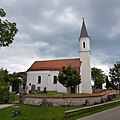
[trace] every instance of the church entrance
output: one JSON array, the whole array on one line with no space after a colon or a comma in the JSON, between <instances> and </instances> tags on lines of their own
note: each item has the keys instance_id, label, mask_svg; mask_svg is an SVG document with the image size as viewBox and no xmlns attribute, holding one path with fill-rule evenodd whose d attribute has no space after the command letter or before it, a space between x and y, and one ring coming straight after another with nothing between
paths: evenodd
<instances>
[{"instance_id":1,"label":"church entrance","mask_svg":"<svg viewBox=\"0 0 120 120\"><path fill-rule=\"evenodd\" d=\"M75 93L75 85L73 86L71 86L71 93Z\"/></svg>"}]
</instances>

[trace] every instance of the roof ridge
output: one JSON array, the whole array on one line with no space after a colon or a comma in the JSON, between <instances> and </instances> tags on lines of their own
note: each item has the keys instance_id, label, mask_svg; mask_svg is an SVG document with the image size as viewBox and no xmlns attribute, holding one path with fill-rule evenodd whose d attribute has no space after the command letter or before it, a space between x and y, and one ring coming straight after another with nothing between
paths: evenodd
<instances>
[{"instance_id":1,"label":"roof ridge","mask_svg":"<svg viewBox=\"0 0 120 120\"><path fill-rule=\"evenodd\" d=\"M80 58L73 58L71 59L61 59L53 60L39 61L35 61L27 71L31 71L34 70L32 71L39 70L60 70L63 66L67 66L66 67L70 65L73 67L77 67L79 69L81 65L81 63Z\"/></svg>"},{"instance_id":2,"label":"roof ridge","mask_svg":"<svg viewBox=\"0 0 120 120\"><path fill-rule=\"evenodd\" d=\"M46 60L48 59L42 60L38 60L34 62L44 62L53 61L66 60L77 60L81 58L64 58L66 59L62 58L64 59L52 59Z\"/></svg>"}]
</instances>

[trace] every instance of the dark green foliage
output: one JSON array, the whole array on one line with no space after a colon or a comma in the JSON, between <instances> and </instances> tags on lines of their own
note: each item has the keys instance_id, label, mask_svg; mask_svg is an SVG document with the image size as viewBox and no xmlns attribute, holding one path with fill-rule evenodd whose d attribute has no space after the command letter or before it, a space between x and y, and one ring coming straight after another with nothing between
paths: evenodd
<instances>
[{"instance_id":1,"label":"dark green foliage","mask_svg":"<svg viewBox=\"0 0 120 120\"><path fill-rule=\"evenodd\" d=\"M1 88L0 86L0 104L5 103L8 101L9 96L8 87L3 87Z\"/></svg>"},{"instance_id":2,"label":"dark green foliage","mask_svg":"<svg viewBox=\"0 0 120 120\"><path fill-rule=\"evenodd\" d=\"M16 93L19 93L19 89L20 79L16 78L12 81L12 91Z\"/></svg>"},{"instance_id":3,"label":"dark green foliage","mask_svg":"<svg viewBox=\"0 0 120 120\"><path fill-rule=\"evenodd\" d=\"M0 70L0 81L2 79L6 84L10 81L8 73L9 73L6 68L5 71L2 67Z\"/></svg>"},{"instance_id":4,"label":"dark green foliage","mask_svg":"<svg viewBox=\"0 0 120 120\"><path fill-rule=\"evenodd\" d=\"M109 80L108 77L108 75L105 80L106 80L106 88L109 89L113 86L112 85Z\"/></svg>"},{"instance_id":5,"label":"dark green foliage","mask_svg":"<svg viewBox=\"0 0 120 120\"><path fill-rule=\"evenodd\" d=\"M113 89L117 89L117 83L119 83L120 81L120 62L117 62L115 63L113 68L110 68L109 76L111 80L112 87Z\"/></svg>"},{"instance_id":6,"label":"dark green foliage","mask_svg":"<svg viewBox=\"0 0 120 120\"><path fill-rule=\"evenodd\" d=\"M9 74L9 79L11 79L11 82L10 82L12 85L12 91L16 93L20 92L19 91L19 86L21 83L22 82L22 84L25 86L23 86L25 90L26 78L26 72L17 72L19 73L14 72L13 74ZM19 77L22 78L22 81L21 80L20 78L19 80ZM25 76L25 77L24 78L24 76Z\"/></svg>"},{"instance_id":7,"label":"dark green foliage","mask_svg":"<svg viewBox=\"0 0 120 120\"><path fill-rule=\"evenodd\" d=\"M13 42L15 34L17 33L18 29L16 27L16 23L12 22L14 23L12 23L7 20L1 19L6 17L6 14L4 10L2 9L0 9L0 47L10 46L8 45L11 44Z\"/></svg>"},{"instance_id":8,"label":"dark green foliage","mask_svg":"<svg viewBox=\"0 0 120 120\"><path fill-rule=\"evenodd\" d=\"M19 91L19 85L21 84L21 79L17 78L19 77L19 73L8 74L10 73L5 69L5 71L2 67L0 70L0 103L3 103L7 101L9 96L8 92L9 93L8 89L9 91L9 85L12 85L13 89L14 92L18 93ZM25 83L26 82L26 78L25 80L24 78L22 82ZM24 74L26 74L25 72Z\"/></svg>"},{"instance_id":9,"label":"dark green foliage","mask_svg":"<svg viewBox=\"0 0 120 120\"><path fill-rule=\"evenodd\" d=\"M6 103L4 102L8 101L8 94L9 96L7 83L8 81L7 82L8 75L8 71L6 70L0 69L0 105L2 103Z\"/></svg>"},{"instance_id":10,"label":"dark green foliage","mask_svg":"<svg viewBox=\"0 0 120 120\"><path fill-rule=\"evenodd\" d=\"M7 102L8 100L9 94L7 85L3 80L1 74L0 75L0 104L3 103Z\"/></svg>"},{"instance_id":11,"label":"dark green foliage","mask_svg":"<svg viewBox=\"0 0 120 120\"><path fill-rule=\"evenodd\" d=\"M61 84L66 87L74 86L75 85L79 85L81 83L81 79L80 74L77 69L73 68L70 66L67 67L67 69L64 65L59 73L58 78L58 79Z\"/></svg>"},{"instance_id":12,"label":"dark green foliage","mask_svg":"<svg viewBox=\"0 0 120 120\"><path fill-rule=\"evenodd\" d=\"M94 67L91 69L91 75L93 80L95 84L95 86L94 84L95 89L101 89L102 88L102 84L105 83L105 79L106 77L102 70Z\"/></svg>"}]
</instances>

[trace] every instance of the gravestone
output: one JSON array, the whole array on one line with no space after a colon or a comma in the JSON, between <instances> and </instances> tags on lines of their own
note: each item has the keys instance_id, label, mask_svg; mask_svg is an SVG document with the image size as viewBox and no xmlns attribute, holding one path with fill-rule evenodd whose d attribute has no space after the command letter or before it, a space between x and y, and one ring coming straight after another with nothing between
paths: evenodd
<instances>
[{"instance_id":1,"label":"gravestone","mask_svg":"<svg viewBox=\"0 0 120 120\"><path fill-rule=\"evenodd\" d=\"M37 87L37 93L41 92L40 91L40 87Z\"/></svg>"},{"instance_id":2,"label":"gravestone","mask_svg":"<svg viewBox=\"0 0 120 120\"><path fill-rule=\"evenodd\" d=\"M35 85L33 83L31 87L31 92L35 92Z\"/></svg>"}]
</instances>

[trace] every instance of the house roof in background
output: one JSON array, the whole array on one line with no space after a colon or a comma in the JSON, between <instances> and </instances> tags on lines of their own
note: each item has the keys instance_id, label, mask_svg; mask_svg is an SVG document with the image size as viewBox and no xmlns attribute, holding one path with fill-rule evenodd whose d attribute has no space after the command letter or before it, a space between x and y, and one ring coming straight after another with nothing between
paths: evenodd
<instances>
[{"instance_id":1,"label":"house roof in background","mask_svg":"<svg viewBox=\"0 0 120 120\"><path fill-rule=\"evenodd\" d=\"M27 71L32 71L47 70L60 70L63 66L68 67L70 65L74 68L78 68L80 70L81 63L82 63L79 58L74 58L72 59L65 59L51 60L37 61L35 61L32 65Z\"/></svg>"}]
</instances>

